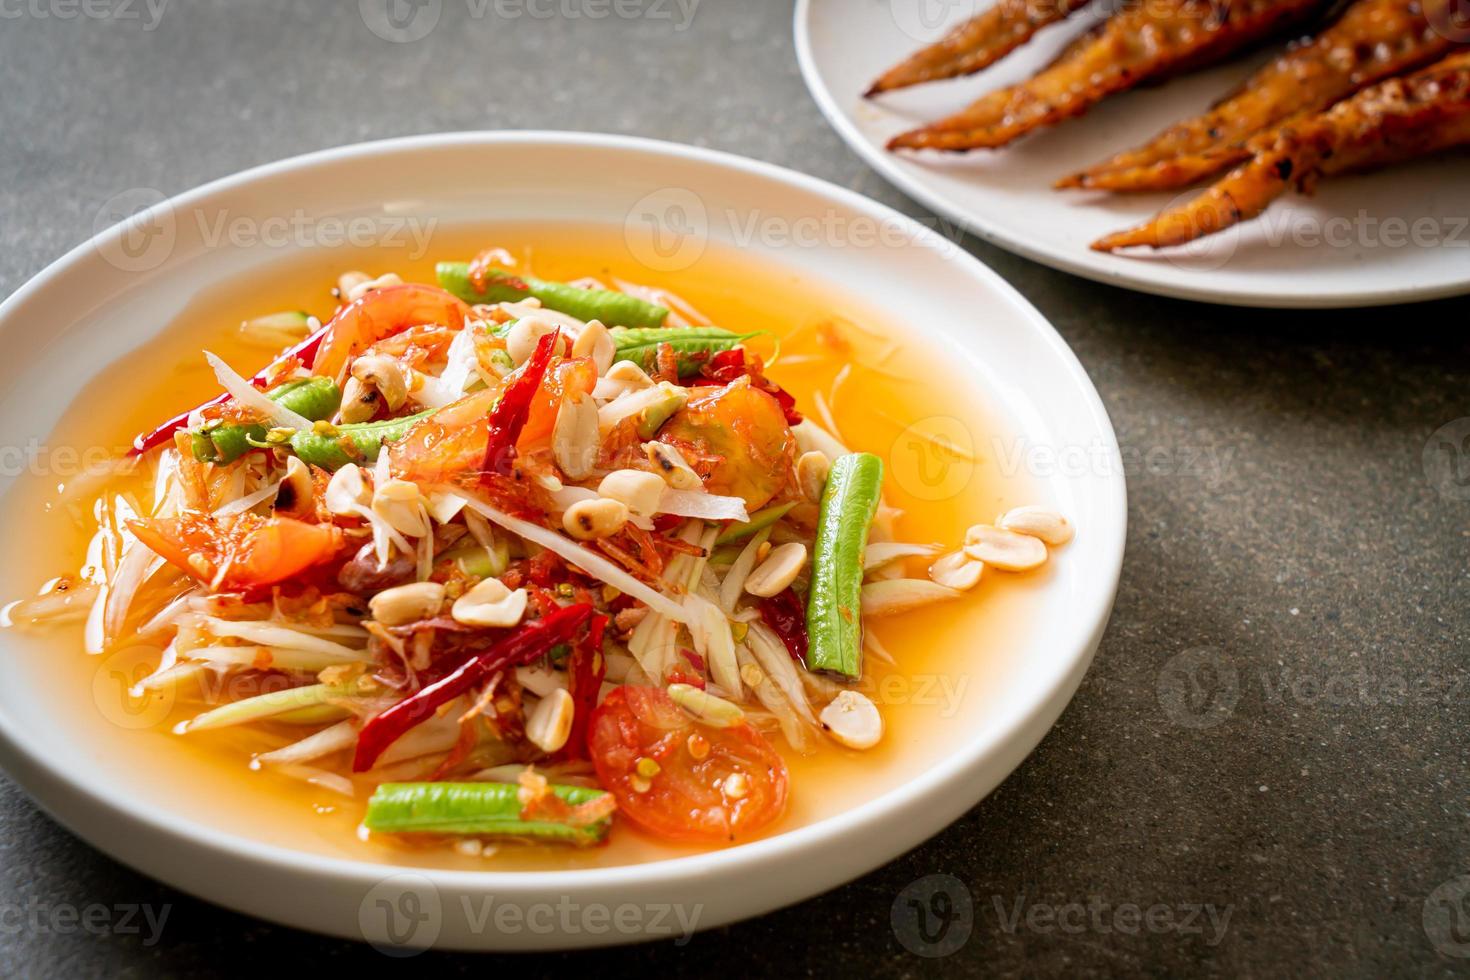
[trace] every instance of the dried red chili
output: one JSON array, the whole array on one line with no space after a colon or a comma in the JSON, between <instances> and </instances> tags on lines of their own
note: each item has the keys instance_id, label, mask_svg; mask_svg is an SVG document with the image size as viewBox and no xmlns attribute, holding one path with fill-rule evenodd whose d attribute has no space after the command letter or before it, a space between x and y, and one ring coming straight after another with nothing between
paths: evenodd
<instances>
[{"instance_id":1,"label":"dried red chili","mask_svg":"<svg viewBox=\"0 0 1470 980\"><path fill-rule=\"evenodd\" d=\"M758 606L762 621L780 637L794 659L805 668L809 639L806 626L805 609L800 597L789 588L774 596L762 599Z\"/></svg>"},{"instance_id":2,"label":"dried red chili","mask_svg":"<svg viewBox=\"0 0 1470 980\"><path fill-rule=\"evenodd\" d=\"M599 614L592 617L589 628L583 638L573 646L568 665L569 692L573 701L572 726L561 756L578 760L589 758L587 735L606 671L606 662L603 653L603 639L608 620L607 616Z\"/></svg>"},{"instance_id":3,"label":"dried red chili","mask_svg":"<svg viewBox=\"0 0 1470 980\"><path fill-rule=\"evenodd\" d=\"M560 335L559 329L540 338L535 350L518 376L508 384L490 412L488 423L488 438L483 467L486 482L493 482L493 475L510 476L516 454L516 444L529 416L532 403L542 383Z\"/></svg>"},{"instance_id":4,"label":"dried red chili","mask_svg":"<svg viewBox=\"0 0 1470 980\"><path fill-rule=\"evenodd\" d=\"M358 773L369 769L389 746L407 732L432 716L439 708L509 667L526 664L547 653L558 644L567 642L593 613L591 604L578 604L563 608L508 635L370 720L359 733L352 769Z\"/></svg>"}]
</instances>

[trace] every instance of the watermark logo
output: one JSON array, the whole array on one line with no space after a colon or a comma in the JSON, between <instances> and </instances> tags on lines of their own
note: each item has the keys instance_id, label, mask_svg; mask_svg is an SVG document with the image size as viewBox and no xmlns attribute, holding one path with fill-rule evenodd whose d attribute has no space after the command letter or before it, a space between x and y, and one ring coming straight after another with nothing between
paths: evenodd
<instances>
[{"instance_id":1,"label":"watermark logo","mask_svg":"<svg viewBox=\"0 0 1470 980\"><path fill-rule=\"evenodd\" d=\"M150 188L130 188L115 195L102 204L94 218L94 234L98 235L120 224L120 234L100 240L97 246L99 252L108 263L125 272L145 272L156 268L170 257L177 239L177 221L172 207L160 191Z\"/></svg>"},{"instance_id":2,"label":"watermark logo","mask_svg":"<svg viewBox=\"0 0 1470 980\"><path fill-rule=\"evenodd\" d=\"M964 490L972 480L976 467L976 455L973 435L969 427L960 419L949 416L930 416L908 425L895 439L888 453L889 467L895 481L905 492L920 500L931 502L953 498Z\"/></svg>"},{"instance_id":3,"label":"watermark logo","mask_svg":"<svg viewBox=\"0 0 1470 980\"><path fill-rule=\"evenodd\" d=\"M1159 675L1157 694L1161 708L1169 719L1182 727L1208 730L1232 716L1240 697L1240 682L1237 670L1219 651L1204 646L1183 651L1170 659Z\"/></svg>"},{"instance_id":4,"label":"watermark logo","mask_svg":"<svg viewBox=\"0 0 1470 980\"><path fill-rule=\"evenodd\" d=\"M393 957L407 957L414 956L432 946L439 936L443 922L443 909L440 895L434 883L423 875L406 872L388 877L376 883L366 894L360 904L358 917L361 934L368 943L380 952Z\"/></svg>"},{"instance_id":5,"label":"watermark logo","mask_svg":"<svg viewBox=\"0 0 1470 980\"><path fill-rule=\"evenodd\" d=\"M1470 0L1426 0L1424 11L1432 30L1440 36L1454 43L1470 43Z\"/></svg>"},{"instance_id":6,"label":"watermark logo","mask_svg":"<svg viewBox=\"0 0 1470 980\"><path fill-rule=\"evenodd\" d=\"M157 690L145 690L138 685L152 672L162 653L157 647L146 645L133 645L119 649L103 658L92 678L92 692L95 705L106 720L122 729L137 730L154 728L163 723L172 713L177 697L175 685L167 685Z\"/></svg>"},{"instance_id":7,"label":"watermark logo","mask_svg":"<svg viewBox=\"0 0 1470 980\"><path fill-rule=\"evenodd\" d=\"M1422 912L1423 929L1436 950L1447 956L1458 958L1470 958L1470 900L1470 873L1447 881L1432 891L1425 900Z\"/></svg>"},{"instance_id":8,"label":"watermark logo","mask_svg":"<svg viewBox=\"0 0 1470 980\"><path fill-rule=\"evenodd\" d=\"M932 874L914 881L899 892L891 907L890 922L894 936L903 947L916 955L927 958L939 958L950 955L965 946L972 934L974 923L974 908L972 895L968 887L956 877L946 874Z\"/></svg>"},{"instance_id":9,"label":"watermark logo","mask_svg":"<svg viewBox=\"0 0 1470 980\"><path fill-rule=\"evenodd\" d=\"M709 215L703 199L692 190L680 186L659 189L639 199L630 210L625 220L624 233L625 241L633 257L651 271L666 273L685 271L697 263L706 250L709 238Z\"/></svg>"},{"instance_id":10,"label":"watermark logo","mask_svg":"<svg viewBox=\"0 0 1470 980\"><path fill-rule=\"evenodd\" d=\"M918 42L927 43L937 40L951 27L973 16L979 7L979 0L890 0L890 10L893 21L902 33Z\"/></svg>"},{"instance_id":11,"label":"watermark logo","mask_svg":"<svg viewBox=\"0 0 1470 980\"><path fill-rule=\"evenodd\" d=\"M1169 263L1180 268L1201 271L1215 271L1229 263L1240 246L1241 226L1237 221L1226 225L1224 216L1215 209L1192 209L1186 206L1199 195L1198 190L1190 190L1176 197L1161 211L1158 220L1160 237L1166 241L1183 239L1187 243L1167 249L1164 254Z\"/></svg>"},{"instance_id":12,"label":"watermark logo","mask_svg":"<svg viewBox=\"0 0 1470 980\"><path fill-rule=\"evenodd\" d=\"M1426 479L1443 499L1458 501L1470 500L1470 417L1462 417L1444 425L1431 435L1422 452L1422 464Z\"/></svg>"},{"instance_id":13,"label":"watermark logo","mask_svg":"<svg viewBox=\"0 0 1470 980\"><path fill-rule=\"evenodd\" d=\"M368 30L381 39L394 43L409 43L423 39L436 28L442 13L442 0L359 0L358 4L360 17Z\"/></svg>"}]
</instances>

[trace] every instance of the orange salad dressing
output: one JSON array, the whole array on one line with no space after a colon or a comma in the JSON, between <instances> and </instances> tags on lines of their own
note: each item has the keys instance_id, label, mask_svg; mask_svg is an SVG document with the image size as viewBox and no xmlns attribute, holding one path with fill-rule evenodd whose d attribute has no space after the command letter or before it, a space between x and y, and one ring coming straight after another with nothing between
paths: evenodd
<instances>
[{"instance_id":1,"label":"orange salad dressing","mask_svg":"<svg viewBox=\"0 0 1470 980\"><path fill-rule=\"evenodd\" d=\"M212 349L248 377L274 353L241 340L240 322L280 310L304 310L326 319L336 304L329 291L341 271L398 272L406 281L433 282L434 261L469 258L486 246L504 246L543 279L617 278L674 291L718 325L771 335L751 343L766 354L779 337L781 355L768 374L796 396L801 411L820 422L816 393L826 398L848 448L876 452L887 462L886 503L904 512L895 529L900 540L958 545L970 523L991 521L1005 508L1035 501L1025 476L1001 473L993 446L1005 431L968 378L906 336L902 323L859 307L838 292L775 265L711 246L691 269L652 275L632 258L620 231L540 224L496 226L436 233L426 256L385 248L326 252L205 293L148 347L125 358L96 379L47 440L50 446L125 447L135 433L217 394L219 388L199 352ZM585 850L507 844L491 858L462 856L447 848L407 848L358 835L366 791L353 798L247 765L251 755L302 737L312 729L232 729L175 736L171 726L203 709L197 701L143 702L128 698L126 688L156 663L156 652L125 649L95 657L84 654L81 625L5 632L5 656L22 658L26 675L65 730L140 793L180 816L246 837L321 854L412 866L506 870L609 866L657 860L692 852L689 847L658 842L619 822L606 846ZM873 800L948 756L971 714L992 709L1009 642L1020 632L1048 577L1046 570L1023 577L990 572L964 599L884 620L876 634L898 662L892 666L870 655L863 689L880 705L887 728L882 744L861 754L825 741L815 754L800 757L774 736L791 769L790 809L765 835L787 832ZM91 504L55 476L33 475L20 479L0 511L12 555L27 556L0 571L0 599L31 596L42 582L85 565ZM145 477L114 479L107 492L130 490L147 506L151 492ZM923 575L923 560L911 564L911 574Z\"/></svg>"}]
</instances>

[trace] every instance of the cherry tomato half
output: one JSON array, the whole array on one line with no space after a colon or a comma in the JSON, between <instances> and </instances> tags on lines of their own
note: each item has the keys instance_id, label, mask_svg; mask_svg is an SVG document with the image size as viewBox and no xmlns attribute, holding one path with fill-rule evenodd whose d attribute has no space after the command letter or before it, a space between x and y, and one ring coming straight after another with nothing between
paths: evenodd
<instances>
[{"instance_id":1,"label":"cherry tomato half","mask_svg":"<svg viewBox=\"0 0 1470 980\"><path fill-rule=\"evenodd\" d=\"M600 784L615 795L621 812L642 828L664 839L700 843L726 843L746 838L773 822L785 811L789 775L785 763L766 739L748 723L722 728L698 724L680 709L662 688L625 686L613 690L593 714L588 742Z\"/></svg>"}]
</instances>

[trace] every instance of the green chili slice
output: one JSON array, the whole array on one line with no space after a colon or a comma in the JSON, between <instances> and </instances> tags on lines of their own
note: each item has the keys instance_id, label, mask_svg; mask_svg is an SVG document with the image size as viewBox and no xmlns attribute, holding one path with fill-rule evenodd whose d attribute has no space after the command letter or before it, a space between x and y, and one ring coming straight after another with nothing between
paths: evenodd
<instances>
[{"instance_id":1,"label":"green chili slice","mask_svg":"<svg viewBox=\"0 0 1470 980\"><path fill-rule=\"evenodd\" d=\"M861 591L864 556L869 530L879 504L884 467L880 458L867 452L843 455L834 462L823 494L813 551L812 570L807 609L807 626L810 644L807 661L813 670L833 671L854 679L862 676L862 644Z\"/></svg>"}]
</instances>

